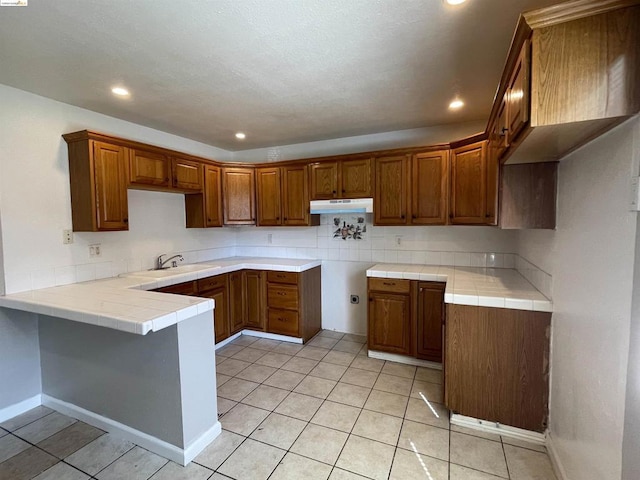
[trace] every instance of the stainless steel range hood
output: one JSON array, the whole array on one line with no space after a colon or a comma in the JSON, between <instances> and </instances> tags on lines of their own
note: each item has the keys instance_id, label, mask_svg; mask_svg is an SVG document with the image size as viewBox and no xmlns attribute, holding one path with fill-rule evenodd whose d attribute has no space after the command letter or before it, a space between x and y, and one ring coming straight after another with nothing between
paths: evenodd
<instances>
[{"instance_id":1,"label":"stainless steel range hood","mask_svg":"<svg viewBox=\"0 0 640 480\"><path fill-rule=\"evenodd\" d=\"M314 200L310 202L310 214L325 214L348 213L373 213L373 198L360 198L358 199L319 200Z\"/></svg>"}]
</instances>

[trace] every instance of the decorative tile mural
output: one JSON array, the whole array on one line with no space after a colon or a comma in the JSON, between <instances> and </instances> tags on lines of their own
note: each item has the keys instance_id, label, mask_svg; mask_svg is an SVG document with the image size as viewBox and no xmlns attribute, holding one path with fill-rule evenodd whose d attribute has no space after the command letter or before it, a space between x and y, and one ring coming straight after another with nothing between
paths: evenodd
<instances>
[{"instance_id":1,"label":"decorative tile mural","mask_svg":"<svg viewBox=\"0 0 640 480\"><path fill-rule=\"evenodd\" d=\"M362 240L367 230L366 220L364 215L359 216L337 216L333 217L333 223L334 227L333 234L333 238L345 241L349 239L354 240Z\"/></svg>"}]
</instances>

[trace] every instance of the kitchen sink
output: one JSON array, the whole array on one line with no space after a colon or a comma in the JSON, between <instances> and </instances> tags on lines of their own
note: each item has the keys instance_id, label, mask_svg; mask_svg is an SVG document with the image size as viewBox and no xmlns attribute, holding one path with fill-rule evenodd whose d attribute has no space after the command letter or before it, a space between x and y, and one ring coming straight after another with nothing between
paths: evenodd
<instances>
[{"instance_id":1,"label":"kitchen sink","mask_svg":"<svg viewBox=\"0 0 640 480\"><path fill-rule=\"evenodd\" d=\"M220 265L208 264L191 264L159 270L150 270L134 273L130 275L157 278L162 278L182 274L196 272L204 270L221 268Z\"/></svg>"}]
</instances>

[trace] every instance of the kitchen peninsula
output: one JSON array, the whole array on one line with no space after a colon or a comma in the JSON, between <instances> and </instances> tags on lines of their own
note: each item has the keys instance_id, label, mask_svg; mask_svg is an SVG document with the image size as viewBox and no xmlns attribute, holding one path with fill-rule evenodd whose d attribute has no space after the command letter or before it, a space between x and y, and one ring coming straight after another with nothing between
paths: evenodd
<instances>
[{"instance_id":1,"label":"kitchen peninsula","mask_svg":"<svg viewBox=\"0 0 640 480\"><path fill-rule=\"evenodd\" d=\"M221 432L217 416L213 300L148 291L170 285L247 269L299 273L318 267L320 261L253 258L230 258L204 264L188 265L171 269L128 273L120 277L36 290L0 297L0 306L38 314L42 376L42 403L107 431L114 432L152 451L183 465L188 463Z\"/></svg>"}]
</instances>

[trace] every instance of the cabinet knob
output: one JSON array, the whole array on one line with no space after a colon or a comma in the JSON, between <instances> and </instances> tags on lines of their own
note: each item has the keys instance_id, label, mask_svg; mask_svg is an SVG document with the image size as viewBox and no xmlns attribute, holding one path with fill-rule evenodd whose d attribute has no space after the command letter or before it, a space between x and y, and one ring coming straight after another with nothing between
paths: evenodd
<instances>
[{"instance_id":1,"label":"cabinet knob","mask_svg":"<svg viewBox=\"0 0 640 480\"><path fill-rule=\"evenodd\" d=\"M489 218L491 215L487 213L485 216L487 218Z\"/></svg>"},{"instance_id":2,"label":"cabinet knob","mask_svg":"<svg viewBox=\"0 0 640 480\"><path fill-rule=\"evenodd\" d=\"M334 189L332 193L335 194L338 192L335 190Z\"/></svg>"},{"instance_id":3,"label":"cabinet knob","mask_svg":"<svg viewBox=\"0 0 640 480\"><path fill-rule=\"evenodd\" d=\"M405 215L401 215L401 219L405 219Z\"/></svg>"},{"instance_id":4,"label":"cabinet knob","mask_svg":"<svg viewBox=\"0 0 640 480\"><path fill-rule=\"evenodd\" d=\"M508 131L508 128L504 127L501 130L499 135L501 136L505 136Z\"/></svg>"},{"instance_id":5,"label":"cabinet knob","mask_svg":"<svg viewBox=\"0 0 640 480\"><path fill-rule=\"evenodd\" d=\"M417 219L417 215L413 214L412 217L413 219Z\"/></svg>"},{"instance_id":6,"label":"cabinet knob","mask_svg":"<svg viewBox=\"0 0 640 480\"><path fill-rule=\"evenodd\" d=\"M287 221L287 217L284 217L284 221Z\"/></svg>"},{"instance_id":7,"label":"cabinet knob","mask_svg":"<svg viewBox=\"0 0 640 480\"><path fill-rule=\"evenodd\" d=\"M453 214L449 214L449 218L452 219L453 219Z\"/></svg>"},{"instance_id":8,"label":"cabinet knob","mask_svg":"<svg viewBox=\"0 0 640 480\"><path fill-rule=\"evenodd\" d=\"M343 194L347 192L346 191L345 189L342 189L342 192Z\"/></svg>"},{"instance_id":9,"label":"cabinet knob","mask_svg":"<svg viewBox=\"0 0 640 480\"><path fill-rule=\"evenodd\" d=\"M124 223L128 223L128 218L124 218L123 221Z\"/></svg>"}]
</instances>

